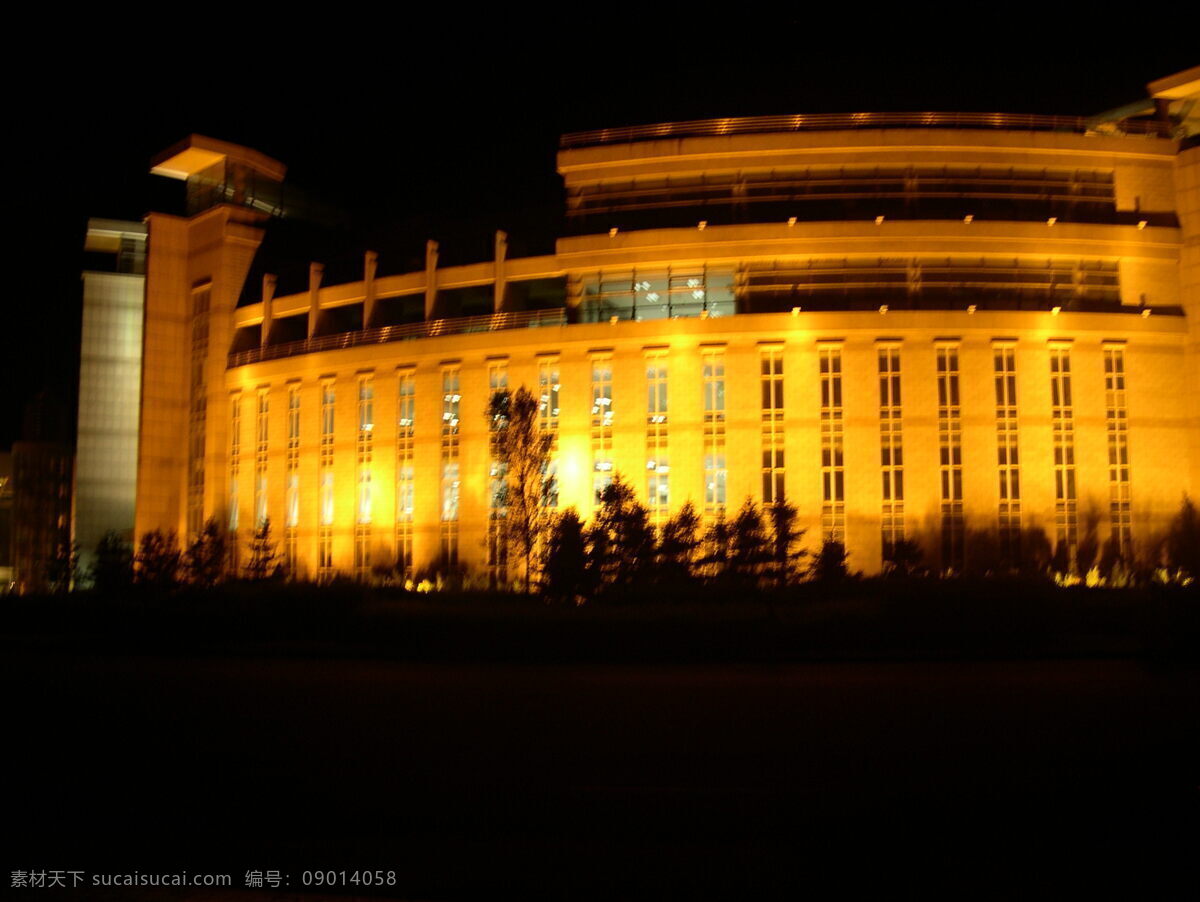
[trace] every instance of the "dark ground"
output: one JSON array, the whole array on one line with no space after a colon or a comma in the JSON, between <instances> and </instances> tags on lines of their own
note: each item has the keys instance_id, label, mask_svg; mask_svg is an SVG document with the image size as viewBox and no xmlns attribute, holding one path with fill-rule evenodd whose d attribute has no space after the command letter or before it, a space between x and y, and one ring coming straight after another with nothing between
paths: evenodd
<instances>
[{"instance_id":1,"label":"dark ground","mask_svg":"<svg viewBox=\"0 0 1200 902\"><path fill-rule=\"evenodd\" d=\"M475 897L505 888L555 898L623 897L633 885L657 894L757 895L782 886L802 892L831 884L840 896L876 886L925 892L936 885L962 896L1023 893L1074 895L1085 885L1157 898L1188 897L1200 841L1200 671L1123 659L928 661L693 665L460 663L50 652L8 649L4 667L6 868L230 871L238 887L246 869L284 869L295 892L303 868L386 868L399 874L395 894L406 898Z\"/></svg>"}]
</instances>

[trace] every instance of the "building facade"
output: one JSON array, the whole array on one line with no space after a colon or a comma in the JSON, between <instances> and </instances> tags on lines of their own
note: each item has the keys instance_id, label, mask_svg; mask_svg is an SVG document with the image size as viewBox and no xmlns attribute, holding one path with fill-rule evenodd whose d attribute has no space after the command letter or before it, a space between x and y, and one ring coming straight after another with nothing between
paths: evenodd
<instances>
[{"instance_id":1,"label":"building facade","mask_svg":"<svg viewBox=\"0 0 1200 902\"><path fill-rule=\"evenodd\" d=\"M11 551L13 588L18 592L38 592L64 590L70 585L72 551L71 522L73 475L73 448L70 440L69 405L58 393L43 388L28 402L24 412L21 439L13 443L11 457Z\"/></svg>"},{"instance_id":2,"label":"building facade","mask_svg":"<svg viewBox=\"0 0 1200 902\"><path fill-rule=\"evenodd\" d=\"M526 386L541 398L542 427L554 433L554 504L590 515L604 486L620 472L660 523L689 501L709 519L737 509L746 498L795 504L810 547L829 537L844 542L854 569L877 572L896 540L916 537L932 565L957 572L984 554L1015 562L1034 536L1070 551L1107 542L1125 557L1150 555L1185 494L1200 491L1200 146L1172 111L1199 90L1196 70L1151 85L1153 118L895 114L713 120L565 135L557 162L567 195L568 230L552 255L511 259L498 232L493 260L442 268L432 241L422 271L376 278L377 256L365 253L362 280L329 286L314 262L307 292L279 297L267 276L257 303L237 305L284 176L284 166L250 150L195 136L160 157L154 171L188 180L189 216L149 216L136 530L170 529L187 536L215 516L243 539L267 517L295 573L318 578L449 560L480 570L500 567L491 490L497 477L485 412L492 391Z\"/></svg>"},{"instance_id":3,"label":"building facade","mask_svg":"<svg viewBox=\"0 0 1200 902\"><path fill-rule=\"evenodd\" d=\"M14 488L12 478L12 456L10 452L0 452L0 595L16 589L13 553L13 503Z\"/></svg>"},{"instance_id":4,"label":"building facade","mask_svg":"<svg viewBox=\"0 0 1200 902\"><path fill-rule=\"evenodd\" d=\"M95 219L88 222L85 250L89 259L83 274L83 299L79 398L75 456L74 537L79 547L81 571L86 572L93 562L96 546L108 531L117 532L127 541L133 538L136 493L146 242L146 226L140 223Z\"/></svg>"}]
</instances>

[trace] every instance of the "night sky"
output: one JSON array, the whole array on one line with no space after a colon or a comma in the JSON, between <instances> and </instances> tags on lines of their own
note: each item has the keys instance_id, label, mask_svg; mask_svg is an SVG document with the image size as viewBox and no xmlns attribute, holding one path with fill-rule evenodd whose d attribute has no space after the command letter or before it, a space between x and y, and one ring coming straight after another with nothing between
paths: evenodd
<instances>
[{"instance_id":1,"label":"night sky","mask_svg":"<svg viewBox=\"0 0 1200 902\"><path fill-rule=\"evenodd\" d=\"M540 32L497 23L462 36L453 22L410 22L402 29L364 14L351 24L291 23L286 36L278 24L222 18L175 27L160 43L110 39L111 23L84 23L55 49L55 67L13 73L7 100L9 201L13 225L0 382L0 450L19 437L22 409L40 387L71 403L76 391L83 240L88 217L139 219L151 209L182 213L182 184L148 175L148 159L194 131L258 149L288 165L288 184L338 214L325 222L290 227L268 248L281 293L303 290L309 256L326 262L329 282L355 278L365 247L379 251L381 276L422 267L425 238L438 238L445 265L488 259L495 228L508 230L511 256L551 252L561 221L562 190L554 169L558 135L569 131L700 117L821 112L945 110L1091 114L1145 97L1144 83L1196 64L1200 55L1184 36L1171 41L1169 25L1124 49L1114 34L1100 41L1068 40L1058 30L1001 48L889 42L839 41L834 49L815 49L809 22L780 20L729 31L715 24L694 32L676 23L542 20Z\"/></svg>"}]
</instances>

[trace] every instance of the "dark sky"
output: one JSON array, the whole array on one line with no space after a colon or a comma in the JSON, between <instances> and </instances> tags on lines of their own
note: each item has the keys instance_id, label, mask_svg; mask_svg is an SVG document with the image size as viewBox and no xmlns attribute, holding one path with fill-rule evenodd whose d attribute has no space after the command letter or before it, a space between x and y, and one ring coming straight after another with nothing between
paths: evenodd
<instances>
[{"instance_id":1,"label":"dark sky","mask_svg":"<svg viewBox=\"0 0 1200 902\"><path fill-rule=\"evenodd\" d=\"M112 40L111 23L85 23L57 48L54 67L9 72L8 141L5 151L12 248L0 359L0 449L19 436L22 408L39 387L67 400L76 392L82 242L88 216L139 219L150 209L181 212L182 184L148 176L148 159L193 131L256 148L288 165L288 183L344 215L343 224L276 249L282 291L299 290L310 250L335 271L347 265L350 278L368 245L380 253L381 274L420 268L425 238L439 238L446 264L487 259L494 229L508 229L512 255L549 252L561 220L561 187L553 169L558 135L565 131L701 117L806 112L942 110L1090 114L1144 97L1145 82L1196 64L1200 56L1186 39L1159 35L1118 47L1114 38L1067 40L1058 32L987 47L891 40L885 35L821 46L809 24L783 19L732 30L712 24L691 31L669 20L608 23L548 18L536 29L497 22L460 35L453 20L387 24L364 12L350 23L292 22L286 35L277 22L243 22L223 7L222 17L164 27L162 37Z\"/></svg>"}]
</instances>

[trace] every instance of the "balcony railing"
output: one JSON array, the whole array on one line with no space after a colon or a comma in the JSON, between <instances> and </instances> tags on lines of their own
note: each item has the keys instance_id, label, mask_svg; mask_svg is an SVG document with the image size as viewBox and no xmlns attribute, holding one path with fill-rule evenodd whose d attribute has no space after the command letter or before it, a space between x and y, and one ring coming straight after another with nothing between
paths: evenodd
<instances>
[{"instance_id":1,"label":"balcony railing","mask_svg":"<svg viewBox=\"0 0 1200 902\"><path fill-rule=\"evenodd\" d=\"M451 335L528 328L559 326L566 323L565 307L523 312L504 312L471 317L441 319L398 325L377 327L273 345L229 353L227 365L231 368L269 360L360 346Z\"/></svg>"},{"instance_id":2,"label":"balcony railing","mask_svg":"<svg viewBox=\"0 0 1200 902\"><path fill-rule=\"evenodd\" d=\"M856 312L876 309L883 303L893 310L936 311L960 310L975 304L979 310L1046 311L1057 305L1069 312L1144 314L1145 308L1089 298L1055 297L1052 291L1027 292L1004 296L989 295L980 290L972 291L963 286L948 286L926 298L909 295L893 286L880 286L881 291L846 291L823 294L780 293L757 310L746 310L744 305L754 306L751 295L770 295L769 286L749 294L737 310L731 304L716 311L675 309L668 317L659 312L660 305L648 309L647 319L675 318L697 316L729 316L747 313L786 312L799 304L805 312ZM229 353L226 366L233 368L264 361L338 349L439 336L567 325L566 307L538 311L496 314L371 328ZM637 307L601 307L584 302L579 322L591 323L640 319ZM1176 306L1153 307L1154 315L1184 316L1183 308ZM989 287L981 283L976 289Z\"/></svg>"},{"instance_id":3,"label":"balcony railing","mask_svg":"<svg viewBox=\"0 0 1200 902\"><path fill-rule=\"evenodd\" d=\"M897 113L866 113L812 114L707 119L605 129L565 134L560 138L560 147L569 148L660 139L774 132L868 128L944 128L1087 132L1096 130L1094 121L1085 117L1000 113L954 113L932 112ZM1116 133L1165 137L1172 137L1172 125L1163 121L1130 119L1113 124Z\"/></svg>"}]
</instances>

